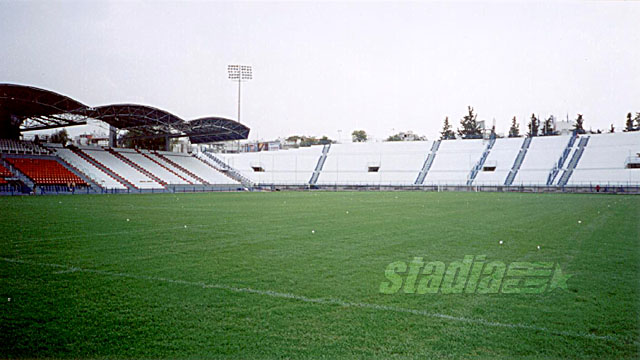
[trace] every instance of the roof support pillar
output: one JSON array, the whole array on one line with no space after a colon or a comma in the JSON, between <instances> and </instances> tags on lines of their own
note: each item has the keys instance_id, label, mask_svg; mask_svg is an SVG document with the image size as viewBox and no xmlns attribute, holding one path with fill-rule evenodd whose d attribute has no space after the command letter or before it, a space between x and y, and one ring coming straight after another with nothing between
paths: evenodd
<instances>
[{"instance_id":1,"label":"roof support pillar","mask_svg":"<svg viewBox=\"0 0 640 360\"><path fill-rule=\"evenodd\" d=\"M107 145L112 148L117 147L117 129L114 127L110 125L109 128L109 135L108 140L109 144Z\"/></svg>"}]
</instances>

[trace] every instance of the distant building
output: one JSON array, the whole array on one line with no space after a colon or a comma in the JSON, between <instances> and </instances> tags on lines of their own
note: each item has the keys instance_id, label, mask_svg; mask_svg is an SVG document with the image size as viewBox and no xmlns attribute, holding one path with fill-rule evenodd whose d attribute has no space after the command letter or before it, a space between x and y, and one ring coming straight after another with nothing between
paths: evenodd
<instances>
[{"instance_id":1,"label":"distant building","mask_svg":"<svg viewBox=\"0 0 640 360\"><path fill-rule=\"evenodd\" d=\"M553 126L558 135L566 135L571 134L575 126L575 121L570 120L562 121L555 120Z\"/></svg>"},{"instance_id":2,"label":"distant building","mask_svg":"<svg viewBox=\"0 0 640 360\"><path fill-rule=\"evenodd\" d=\"M75 145L84 146L90 145L95 146L109 146L109 138L98 134L82 134L73 138L73 142Z\"/></svg>"}]
</instances>

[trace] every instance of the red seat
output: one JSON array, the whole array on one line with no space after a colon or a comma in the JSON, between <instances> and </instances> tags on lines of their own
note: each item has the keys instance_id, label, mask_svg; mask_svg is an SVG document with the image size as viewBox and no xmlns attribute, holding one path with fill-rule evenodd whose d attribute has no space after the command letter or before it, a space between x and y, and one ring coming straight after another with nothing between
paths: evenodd
<instances>
[{"instance_id":1,"label":"red seat","mask_svg":"<svg viewBox=\"0 0 640 360\"><path fill-rule=\"evenodd\" d=\"M6 168L0 164L0 178L11 177L14 175Z\"/></svg>"},{"instance_id":2,"label":"red seat","mask_svg":"<svg viewBox=\"0 0 640 360\"><path fill-rule=\"evenodd\" d=\"M66 185L70 184L81 185L87 185L83 180L56 161L50 159L28 158L6 158L6 160L31 179L34 183L44 185Z\"/></svg>"}]
</instances>

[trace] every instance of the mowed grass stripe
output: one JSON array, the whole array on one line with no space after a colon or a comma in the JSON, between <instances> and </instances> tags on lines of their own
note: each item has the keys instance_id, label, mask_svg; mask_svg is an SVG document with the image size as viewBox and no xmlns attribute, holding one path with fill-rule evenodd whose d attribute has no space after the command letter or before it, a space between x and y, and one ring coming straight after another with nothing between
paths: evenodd
<instances>
[{"instance_id":1,"label":"mowed grass stripe","mask_svg":"<svg viewBox=\"0 0 640 360\"><path fill-rule=\"evenodd\" d=\"M54 272L54 274L64 274L72 272L78 272L108 276L150 281L162 282L179 285L194 286L207 289L218 289L241 293L247 293L285 299L295 300L310 303L326 305L337 305L347 307L363 308L424 316L457 322L469 323L482 326L530 330L542 332L551 335L557 335L570 337L587 338L600 340L619 341L616 336L609 335L601 336L590 334L583 334L570 331L557 331L531 325L502 323L481 319L465 318L430 312L422 310L409 309L376 304L350 302L333 297L321 298L312 298L300 295L279 292L271 290L263 290L248 288L241 288L220 284L210 284L202 282L196 282L159 277L89 269L66 265L41 263L29 260L1 258L5 262L38 266L50 267L63 270Z\"/></svg>"},{"instance_id":2,"label":"mowed grass stripe","mask_svg":"<svg viewBox=\"0 0 640 360\"><path fill-rule=\"evenodd\" d=\"M271 193L182 194L0 198L0 257L52 264L69 264L78 268L234 287L300 295L309 299L327 299L450 316L459 319L487 319L500 324L521 324L549 331L489 326L355 306L314 306L308 302L230 291L204 291L196 286L179 286L166 282L111 276L91 276L62 267L58 275L46 268L0 262L0 296L14 299L0 308L0 342L7 344L0 353L4 357L323 357L563 357L634 358L638 356L640 293L639 197L560 194L526 194L388 192L344 193L278 192ZM556 261L565 273L572 274L567 292L560 289L540 295L450 295L380 294L378 290L388 263L422 256L427 261L460 261L466 254L485 254L490 261ZM579 334L586 337L554 336L549 332Z\"/></svg>"}]
</instances>

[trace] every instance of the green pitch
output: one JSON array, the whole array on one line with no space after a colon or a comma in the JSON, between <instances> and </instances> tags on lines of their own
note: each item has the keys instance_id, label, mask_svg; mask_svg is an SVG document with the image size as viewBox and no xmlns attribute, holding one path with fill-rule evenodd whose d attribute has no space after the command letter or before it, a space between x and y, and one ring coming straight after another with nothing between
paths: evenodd
<instances>
[{"instance_id":1,"label":"green pitch","mask_svg":"<svg viewBox=\"0 0 640 360\"><path fill-rule=\"evenodd\" d=\"M254 358L293 357L357 357L361 358L420 357L506 357L638 358L640 346L640 197L555 194L441 193L402 192L322 193L297 192L293 193L217 193L195 194L17 197L0 197L0 357L74 357L152 358L219 357ZM565 286L535 294L511 293L406 293L404 287L389 295L380 292L388 265L395 262L409 263L416 257L447 264L462 261L465 255L486 255L486 262L556 263L568 279Z\"/></svg>"}]
</instances>

